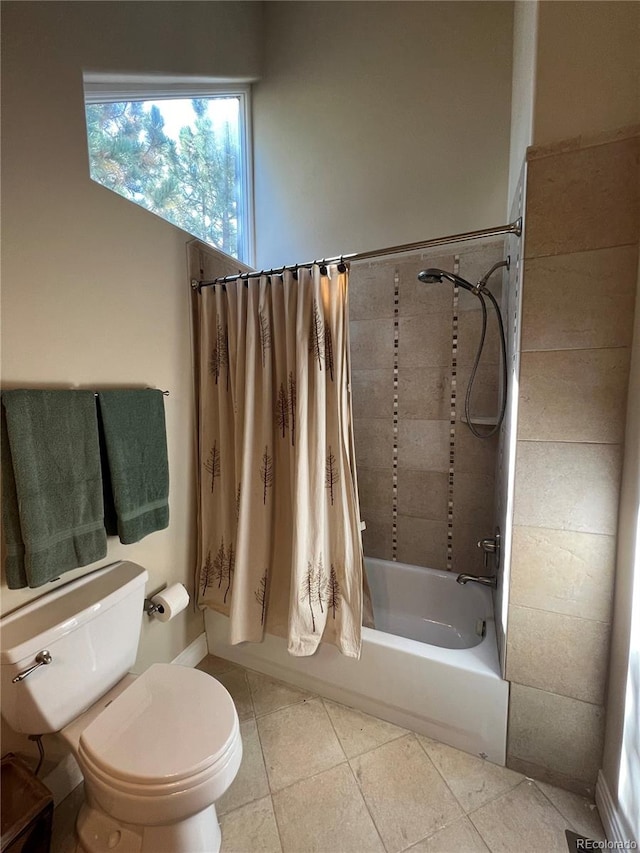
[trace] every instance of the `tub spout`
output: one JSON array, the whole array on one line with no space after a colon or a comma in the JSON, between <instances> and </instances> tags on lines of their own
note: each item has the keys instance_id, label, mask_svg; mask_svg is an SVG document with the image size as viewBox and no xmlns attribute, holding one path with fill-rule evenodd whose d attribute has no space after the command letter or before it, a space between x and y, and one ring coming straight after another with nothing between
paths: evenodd
<instances>
[{"instance_id":1,"label":"tub spout","mask_svg":"<svg viewBox=\"0 0 640 853\"><path fill-rule=\"evenodd\" d=\"M469 581L492 587L493 588L497 588L497 576L477 576L469 574L459 574L456 579L457 583L464 585Z\"/></svg>"}]
</instances>

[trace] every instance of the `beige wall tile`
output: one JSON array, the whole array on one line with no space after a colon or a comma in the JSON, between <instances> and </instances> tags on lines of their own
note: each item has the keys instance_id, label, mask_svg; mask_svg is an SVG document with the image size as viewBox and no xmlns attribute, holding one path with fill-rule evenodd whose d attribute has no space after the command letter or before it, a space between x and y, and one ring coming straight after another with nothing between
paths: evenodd
<instances>
[{"instance_id":1,"label":"beige wall tile","mask_svg":"<svg viewBox=\"0 0 640 853\"><path fill-rule=\"evenodd\" d=\"M461 288L458 293L458 312L459 320L463 318L470 312L475 316L468 318L469 322L480 327L481 303L476 295L466 290ZM500 270L494 276L489 283L488 288L501 307L502 315L506 314L504 306L502 307L503 290ZM494 310L489 300L485 299L486 304L489 315L493 315ZM485 274L489 269L491 265L488 265L482 269L481 275ZM469 279L466 275L462 277L475 284L478 280ZM489 321L493 325L494 319Z\"/></svg>"},{"instance_id":2,"label":"beige wall tile","mask_svg":"<svg viewBox=\"0 0 640 853\"><path fill-rule=\"evenodd\" d=\"M637 239L633 245L525 260L524 269L522 332L522 351L551 350L627 346L631 345L637 272L638 250Z\"/></svg>"},{"instance_id":3,"label":"beige wall tile","mask_svg":"<svg viewBox=\"0 0 640 853\"><path fill-rule=\"evenodd\" d=\"M452 352L452 317L450 313L439 313L435 314L401 317L399 324L399 343L398 352L400 371L410 367L441 367L450 368Z\"/></svg>"},{"instance_id":4,"label":"beige wall tile","mask_svg":"<svg viewBox=\"0 0 640 853\"><path fill-rule=\"evenodd\" d=\"M445 420L428 420L406 419L398 424L398 468L401 469L447 472L449 467L449 422Z\"/></svg>"},{"instance_id":5,"label":"beige wall tile","mask_svg":"<svg viewBox=\"0 0 640 853\"><path fill-rule=\"evenodd\" d=\"M393 378L393 368L387 369L352 369L351 385L352 389L352 402L354 418L376 418L393 416L393 399L394 395Z\"/></svg>"},{"instance_id":6,"label":"beige wall tile","mask_svg":"<svg viewBox=\"0 0 640 853\"><path fill-rule=\"evenodd\" d=\"M459 244L456 248L459 259L459 275L474 284L489 271L494 264L506 258L507 251L505 247L505 239L491 238L487 240L471 241ZM498 270L489 281L490 288L494 294L499 291L502 272ZM478 299L473 297L477 305Z\"/></svg>"},{"instance_id":7,"label":"beige wall tile","mask_svg":"<svg viewBox=\"0 0 640 853\"><path fill-rule=\"evenodd\" d=\"M595 147L562 153L531 162L528 167L525 252L527 257L561 254L633 243L637 241L639 215L638 181L638 159L640 139L636 137Z\"/></svg>"},{"instance_id":8,"label":"beige wall tile","mask_svg":"<svg viewBox=\"0 0 640 853\"><path fill-rule=\"evenodd\" d=\"M380 261L371 264L358 263L352 266L349 278L349 316L350 320L394 318L394 285L395 263Z\"/></svg>"},{"instance_id":9,"label":"beige wall tile","mask_svg":"<svg viewBox=\"0 0 640 853\"><path fill-rule=\"evenodd\" d=\"M458 306L457 304L459 318L466 313L471 313L472 317L469 321L475 324L480 322L479 316L481 311L481 303L477 296L470 292L460 288L458 292ZM468 279L472 283L476 283ZM461 276L465 278L466 276Z\"/></svg>"},{"instance_id":10,"label":"beige wall tile","mask_svg":"<svg viewBox=\"0 0 640 853\"><path fill-rule=\"evenodd\" d=\"M455 473L472 473L479 476L494 476L495 472L498 446L498 434L486 439L480 439L473 435L465 424L458 422L456 426L455 443ZM463 411L459 402L458 412Z\"/></svg>"},{"instance_id":11,"label":"beige wall tile","mask_svg":"<svg viewBox=\"0 0 640 853\"><path fill-rule=\"evenodd\" d=\"M435 520L446 522L448 513L448 475L443 472L402 470L398 477L398 512L403 515Z\"/></svg>"},{"instance_id":12,"label":"beige wall tile","mask_svg":"<svg viewBox=\"0 0 640 853\"><path fill-rule=\"evenodd\" d=\"M375 469L390 470L392 463L392 447L393 425L392 418L354 418L354 433L355 449L357 464L366 468Z\"/></svg>"},{"instance_id":13,"label":"beige wall tile","mask_svg":"<svg viewBox=\"0 0 640 853\"><path fill-rule=\"evenodd\" d=\"M386 518L390 518L392 510L392 472L391 463L387 469L369 469L358 464L357 471L359 497L361 509L364 516L371 512L382 513Z\"/></svg>"},{"instance_id":14,"label":"beige wall tile","mask_svg":"<svg viewBox=\"0 0 640 853\"><path fill-rule=\"evenodd\" d=\"M397 266L399 274L399 316L404 317L419 315L448 313L450 329L453 300L453 295L450 287L438 284L427 284L420 282L417 278L418 273L424 268L436 268L453 271L454 259L453 253L439 254L431 254L423 253L423 257L416 255L400 260Z\"/></svg>"},{"instance_id":15,"label":"beige wall tile","mask_svg":"<svg viewBox=\"0 0 640 853\"><path fill-rule=\"evenodd\" d=\"M362 516L367 526L362 535L364 555L368 557L373 557L390 560L392 556L392 516L391 509L387 512L375 512L368 510L362 510Z\"/></svg>"},{"instance_id":16,"label":"beige wall tile","mask_svg":"<svg viewBox=\"0 0 640 853\"><path fill-rule=\"evenodd\" d=\"M340 851L346 853L360 853L365 850L374 853L383 853L384 848L349 766L345 763L309 779L293 785L273 795L273 803L282 839L284 853L310 853L314 851Z\"/></svg>"},{"instance_id":17,"label":"beige wall tile","mask_svg":"<svg viewBox=\"0 0 640 853\"><path fill-rule=\"evenodd\" d=\"M621 460L621 447L612 445L519 441L517 449L514 516L514 524L608 534L615 534L616 529Z\"/></svg>"},{"instance_id":18,"label":"beige wall tile","mask_svg":"<svg viewBox=\"0 0 640 853\"><path fill-rule=\"evenodd\" d=\"M495 478L493 473L487 474L456 470L454 474L454 522L467 523L477 521L481 527L490 528L493 522L494 514L494 498ZM486 535L493 533L491 529Z\"/></svg>"},{"instance_id":19,"label":"beige wall tile","mask_svg":"<svg viewBox=\"0 0 640 853\"><path fill-rule=\"evenodd\" d=\"M421 367L417 368L404 366L399 370L398 383L398 414L400 418L443 420L449 418L450 408L451 386L450 376L451 372L449 367Z\"/></svg>"},{"instance_id":20,"label":"beige wall tile","mask_svg":"<svg viewBox=\"0 0 640 853\"><path fill-rule=\"evenodd\" d=\"M461 808L428 757L412 735L393 741L350 761L365 800L388 851L399 851L433 833L447 823L462 815Z\"/></svg>"},{"instance_id":21,"label":"beige wall tile","mask_svg":"<svg viewBox=\"0 0 640 853\"><path fill-rule=\"evenodd\" d=\"M511 853L511 851L544 851L544 853L566 853L566 842L564 832L566 828L566 821L533 782L523 781L517 787L473 813L470 819L493 853Z\"/></svg>"},{"instance_id":22,"label":"beige wall tile","mask_svg":"<svg viewBox=\"0 0 640 853\"><path fill-rule=\"evenodd\" d=\"M446 569L447 541L447 523L426 519L410 517L399 515L397 519L398 542L397 555L398 560L409 564L443 570Z\"/></svg>"},{"instance_id":23,"label":"beige wall tile","mask_svg":"<svg viewBox=\"0 0 640 853\"><path fill-rule=\"evenodd\" d=\"M452 570L457 573L468 573L476 575L495 574L495 567L493 557L489 557L487 567L484 566L483 551L476 545L480 539L493 537L495 524L493 519L483 522L479 519L470 518L469 524L454 520L453 535L452 560Z\"/></svg>"},{"instance_id":24,"label":"beige wall tile","mask_svg":"<svg viewBox=\"0 0 640 853\"><path fill-rule=\"evenodd\" d=\"M595 704L602 704L604 700L609 647L609 626L603 623L560 614L511 605L509 609L507 641L507 679L522 684Z\"/></svg>"},{"instance_id":25,"label":"beige wall tile","mask_svg":"<svg viewBox=\"0 0 640 853\"><path fill-rule=\"evenodd\" d=\"M472 388L470 403L471 417L497 417L500 403L499 388L501 366L497 363L481 363L477 369ZM465 404L467 390L471 380L472 366L468 364L462 364L457 371L457 418L460 423L466 417Z\"/></svg>"},{"instance_id":26,"label":"beige wall tile","mask_svg":"<svg viewBox=\"0 0 640 853\"><path fill-rule=\"evenodd\" d=\"M518 430L519 439L547 441L571 441L601 443L617 443L623 441L630 352L628 348L570 350L523 353L521 357Z\"/></svg>"},{"instance_id":27,"label":"beige wall tile","mask_svg":"<svg viewBox=\"0 0 640 853\"><path fill-rule=\"evenodd\" d=\"M353 370L360 369L393 368L394 332L393 319L368 319L366 320L351 320L350 325L350 340L351 366Z\"/></svg>"},{"instance_id":28,"label":"beige wall tile","mask_svg":"<svg viewBox=\"0 0 640 853\"><path fill-rule=\"evenodd\" d=\"M604 535L518 526L513 528L511 571L510 600L512 604L606 622L610 622L615 562L615 537Z\"/></svg>"},{"instance_id":29,"label":"beige wall tile","mask_svg":"<svg viewBox=\"0 0 640 853\"><path fill-rule=\"evenodd\" d=\"M481 313L474 311L461 311L458 320L458 343L457 360L459 365L469 365L474 362L481 339L482 325ZM480 364L483 366L488 363L495 364L500 360L500 337L495 313L492 306L487 305L487 325ZM477 298L471 295L477 302Z\"/></svg>"},{"instance_id":30,"label":"beige wall tile","mask_svg":"<svg viewBox=\"0 0 640 853\"><path fill-rule=\"evenodd\" d=\"M560 774L571 779L582 781L589 785L595 783L602 755L604 728L604 709L599 706L512 682L510 693L507 754L511 756ZM512 762L507 765L519 770Z\"/></svg>"}]
</instances>

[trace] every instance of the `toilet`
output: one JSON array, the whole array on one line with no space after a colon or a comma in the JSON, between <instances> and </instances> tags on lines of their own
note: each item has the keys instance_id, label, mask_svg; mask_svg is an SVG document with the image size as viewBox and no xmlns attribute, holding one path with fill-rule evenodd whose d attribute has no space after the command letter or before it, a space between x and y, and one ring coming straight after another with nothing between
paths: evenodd
<instances>
[{"instance_id":1,"label":"toilet","mask_svg":"<svg viewBox=\"0 0 640 853\"><path fill-rule=\"evenodd\" d=\"M146 570L132 562L121 561L56 589L0 620L0 666L3 716L15 731L35 735L58 732L70 746L84 776L85 800L76 821L80 851L95 853L217 853L222 842L214 804L235 779L243 755L237 712L228 691L210 675L191 668L170 664L154 664L140 676L129 674L136 657L142 621Z\"/></svg>"}]
</instances>

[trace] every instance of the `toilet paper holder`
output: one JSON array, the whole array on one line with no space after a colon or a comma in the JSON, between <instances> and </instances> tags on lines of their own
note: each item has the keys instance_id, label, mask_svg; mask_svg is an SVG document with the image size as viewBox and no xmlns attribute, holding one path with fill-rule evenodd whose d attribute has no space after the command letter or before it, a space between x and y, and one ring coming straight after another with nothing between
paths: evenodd
<instances>
[{"instance_id":1,"label":"toilet paper holder","mask_svg":"<svg viewBox=\"0 0 640 853\"><path fill-rule=\"evenodd\" d=\"M167 588L168 584L164 583L161 587L156 590L151 596L145 598L143 608L145 613L150 617L157 613L163 613L164 609L162 605L154 602L153 598Z\"/></svg>"}]
</instances>

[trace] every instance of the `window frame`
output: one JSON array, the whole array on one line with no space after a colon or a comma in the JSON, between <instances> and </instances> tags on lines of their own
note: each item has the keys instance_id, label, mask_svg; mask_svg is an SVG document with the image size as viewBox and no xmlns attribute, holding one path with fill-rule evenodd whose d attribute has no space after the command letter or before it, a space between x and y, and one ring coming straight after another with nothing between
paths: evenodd
<instances>
[{"instance_id":1,"label":"window frame","mask_svg":"<svg viewBox=\"0 0 640 853\"><path fill-rule=\"evenodd\" d=\"M252 78L220 78L155 75L122 75L99 72L84 71L83 78L85 107L92 104L159 100L226 97L238 97L240 106L239 137L241 156L240 198L238 205L238 258L229 255L217 246L212 246L218 251L249 266L253 266L255 258L255 219L253 161L253 141L251 95Z\"/></svg>"}]
</instances>

